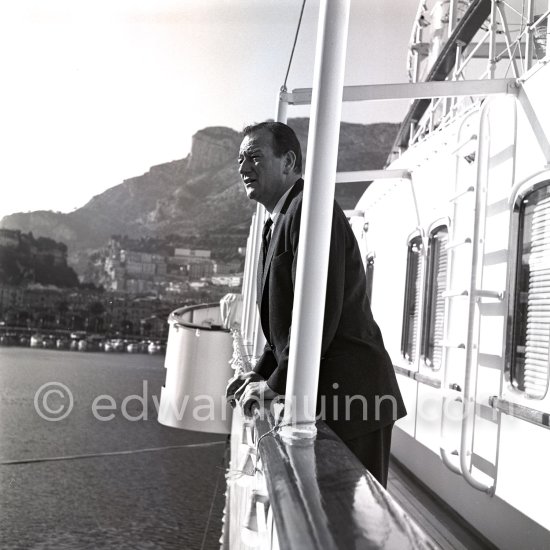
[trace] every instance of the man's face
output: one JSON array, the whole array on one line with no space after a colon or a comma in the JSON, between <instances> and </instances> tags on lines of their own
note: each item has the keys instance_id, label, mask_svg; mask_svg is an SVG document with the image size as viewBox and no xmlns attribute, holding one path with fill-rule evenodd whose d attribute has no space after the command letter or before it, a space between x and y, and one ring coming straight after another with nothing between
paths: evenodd
<instances>
[{"instance_id":1,"label":"man's face","mask_svg":"<svg viewBox=\"0 0 550 550\"><path fill-rule=\"evenodd\" d=\"M269 210L273 208L286 190L286 183L285 156L278 158L274 155L272 144L273 137L268 130L261 130L245 136L241 144L238 160L239 168L239 173L243 182L248 197L262 204Z\"/></svg>"}]
</instances>

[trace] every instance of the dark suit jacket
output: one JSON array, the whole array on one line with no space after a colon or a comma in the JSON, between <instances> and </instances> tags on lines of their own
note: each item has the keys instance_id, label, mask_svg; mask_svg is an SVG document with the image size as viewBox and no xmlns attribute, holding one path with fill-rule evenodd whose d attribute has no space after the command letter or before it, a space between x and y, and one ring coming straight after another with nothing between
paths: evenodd
<instances>
[{"instance_id":1,"label":"dark suit jacket","mask_svg":"<svg viewBox=\"0 0 550 550\"><path fill-rule=\"evenodd\" d=\"M343 439L353 438L387 425L406 414L391 361L385 349L381 333L372 315L366 291L366 278L357 241L343 212L335 202L334 206L321 358L317 409L329 426ZM259 263L258 298L262 328L267 340L265 348L254 369L267 380L269 387L279 394L285 394L296 269L303 191L303 180L298 180L289 194L274 227L263 271Z\"/></svg>"}]
</instances>

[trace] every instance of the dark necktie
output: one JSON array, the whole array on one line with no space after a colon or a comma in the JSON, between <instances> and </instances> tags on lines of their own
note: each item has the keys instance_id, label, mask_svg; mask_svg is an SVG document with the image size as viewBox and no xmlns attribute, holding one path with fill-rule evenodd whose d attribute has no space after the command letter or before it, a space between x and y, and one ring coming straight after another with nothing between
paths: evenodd
<instances>
[{"instance_id":1,"label":"dark necktie","mask_svg":"<svg viewBox=\"0 0 550 550\"><path fill-rule=\"evenodd\" d=\"M267 252L271 238L271 231L270 231L273 221L269 216L264 225L262 233L262 267L265 263L265 261L267 254Z\"/></svg>"},{"instance_id":2,"label":"dark necktie","mask_svg":"<svg viewBox=\"0 0 550 550\"><path fill-rule=\"evenodd\" d=\"M269 216L264 225L262 232L262 243L259 260L257 268L257 299L258 305L261 301L262 283L265 263L270 240L271 240L271 234L270 230L273 223L273 221Z\"/></svg>"}]
</instances>

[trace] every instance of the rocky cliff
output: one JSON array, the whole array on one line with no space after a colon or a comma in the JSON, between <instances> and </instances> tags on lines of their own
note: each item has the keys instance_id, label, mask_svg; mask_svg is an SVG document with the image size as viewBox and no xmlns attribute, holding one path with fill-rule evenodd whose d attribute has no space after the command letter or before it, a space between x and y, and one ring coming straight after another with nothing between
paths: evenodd
<instances>
[{"instance_id":1,"label":"rocky cliff","mask_svg":"<svg viewBox=\"0 0 550 550\"><path fill-rule=\"evenodd\" d=\"M12 214L1 219L0 227L19 230L65 242L73 252L102 246L112 234L142 237L159 237L176 234L185 240L244 244L254 205L248 201L242 188L236 168L237 153L241 138L239 132L223 127L210 127L196 133L193 137L191 152L186 158L152 167L146 174L131 178L95 197L82 207L68 214L41 211ZM377 169L383 166L397 130L397 124L366 125L342 123L340 139L339 170ZM352 208L365 187L344 185L337 188L337 199L344 208ZM306 153L307 133L309 121L305 119L292 119L288 122L295 130Z\"/></svg>"}]
</instances>

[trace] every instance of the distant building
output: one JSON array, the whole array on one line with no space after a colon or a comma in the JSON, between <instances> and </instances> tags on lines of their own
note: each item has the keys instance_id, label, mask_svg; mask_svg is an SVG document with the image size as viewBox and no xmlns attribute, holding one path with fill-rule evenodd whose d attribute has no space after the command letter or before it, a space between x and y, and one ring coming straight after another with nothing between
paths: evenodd
<instances>
[{"instance_id":1,"label":"distant building","mask_svg":"<svg viewBox=\"0 0 550 550\"><path fill-rule=\"evenodd\" d=\"M242 278L241 276L231 276L228 275L224 276L213 276L211 279L212 284L218 286L239 287L241 286Z\"/></svg>"},{"instance_id":2,"label":"distant building","mask_svg":"<svg viewBox=\"0 0 550 550\"><path fill-rule=\"evenodd\" d=\"M211 256L211 251L209 250L194 249L180 248L175 248L174 253L174 257L176 258L197 259L195 258L209 259Z\"/></svg>"},{"instance_id":3,"label":"distant building","mask_svg":"<svg viewBox=\"0 0 550 550\"><path fill-rule=\"evenodd\" d=\"M18 286L4 285L0 285L0 312L4 311L11 308L18 308L22 306L23 302L24 288Z\"/></svg>"},{"instance_id":4,"label":"distant building","mask_svg":"<svg viewBox=\"0 0 550 550\"><path fill-rule=\"evenodd\" d=\"M185 275L191 280L197 280L204 277L210 277L215 271L215 264L211 258L211 250L198 249L176 248L173 255L168 260L172 272L175 271L181 275Z\"/></svg>"},{"instance_id":5,"label":"distant building","mask_svg":"<svg viewBox=\"0 0 550 550\"><path fill-rule=\"evenodd\" d=\"M113 237L109 242L104 267L104 288L115 291L123 291L131 293L145 293L157 290L158 287L166 284L167 262L165 256L123 249L119 239Z\"/></svg>"},{"instance_id":6,"label":"distant building","mask_svg":"<svg viewBox=\"0 0 550 550\"><path fill-rule=\"evenodd\" d=\"M233 274L237 273L242 270L241 262L238 260L232 260L228 262L215 261L214 266L214 273L217 275L224 275Z\"/></svg>"},{"instance_id":7,"label":"distant building","mask_svg":"<svg viewBox=\"0 0 550 550\"><path fill-rule=\"evenodd\" d=\"M187 265L187 272L189 279L193 280L197 280L206 277L210 277L214 272L214 265L210 260L209 262L191 263Z\"/></svg>"}]
</instances>

